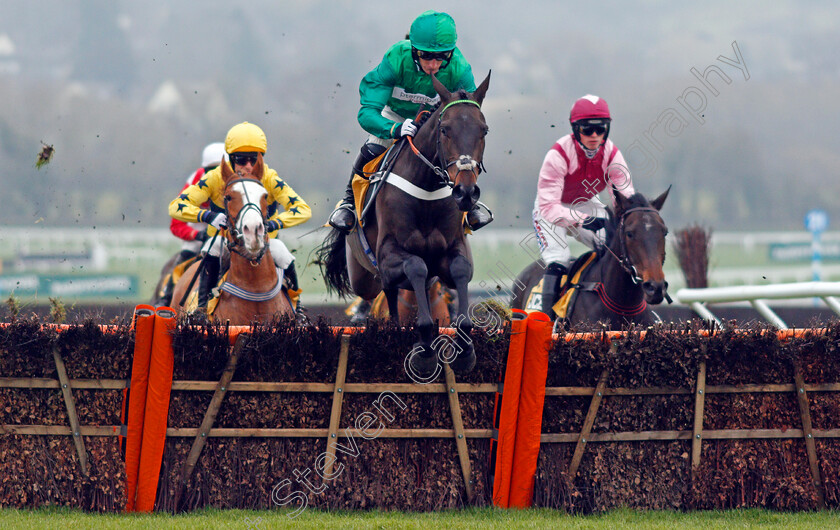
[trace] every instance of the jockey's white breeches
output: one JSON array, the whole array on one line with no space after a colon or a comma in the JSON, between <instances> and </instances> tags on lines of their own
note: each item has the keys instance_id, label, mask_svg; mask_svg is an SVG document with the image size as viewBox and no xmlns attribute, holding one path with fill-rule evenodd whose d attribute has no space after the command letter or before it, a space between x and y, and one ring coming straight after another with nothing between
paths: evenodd
<instances>
[{"instance_id":1,"label":"jockey's white breeches","mask_svg":"<svg viewBox=\"0 0 840 530\"><path fill-rule=\"evenodd\" d=\"M559 263L568 266L571 256L567 238L570 235L591 249L603 244L605 235L603 229L595 232L573 225L580 220L590 216L606 217L606 207L596 196L586 201L580 201L572 205L564 205L578 213L577 220L568 220L562 219L552 222L542 217L538 208L534 208L532 215L534 228L540 250L541 257L546 264Z\"/></svg>"},{"instance_id":2,"label":"jockey's white breeches","mask_svg":"<svg viewBox=\"0 0 840 530\"><path fill-rule=\"evenodd\" d=\"M387 106L385 106L381 112L381 115L386 118L401 124L406 120ZM371 143L389 147L393 141L393 139L383 139L373 135L369 135L365 143Z\"/></svg>"}]
</instances>

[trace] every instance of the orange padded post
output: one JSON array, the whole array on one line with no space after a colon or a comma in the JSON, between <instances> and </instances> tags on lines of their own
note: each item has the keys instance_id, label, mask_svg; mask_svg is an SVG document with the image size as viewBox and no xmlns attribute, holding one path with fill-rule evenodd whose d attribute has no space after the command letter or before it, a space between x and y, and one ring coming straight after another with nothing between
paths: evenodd
<instances>
[{"instance_id":1,"label":"orange padded post","mask_svg":"<svg viewBox=\"0 0 840 530\"><path fill-rule=\"evenodd\" d=\"M511 479L519 404L527 326L527 313L514 309L511 319L511 333L501 398L501 406L497 424L498 438L495 444L495 458L493 490L493 502L496 507L509 508ZM499 396L497 393L497 409Z\"/></svg>"},{"instance_id":2,"label":"orange padded post","mask_svg":"<svg viewBox=\"0 0 840 530\"><path fill-rule=\"evenodd\" d=\"M171 332L176 326L175 312L167 308L158 308L155 317L154 337L149 372L148 391L146 397L146 409L143 426L142 448L137 490L136 511L151 512L154 508L162 459L165 443L171 389L173 377L174 361Z\"/></svg>"},{"instance_id":3,"label":"orange padded post","mask_svg":"<svg viewBox=\"0 0 840 530\"><path fill-rule=\"evenodd\" d=\"M127 426L125 445L126 485L127 500L125 511L132 512L135 508L135 501L140 465L141 448L147 389L155 320L154 307L147 305L138 305L135 310L132 326L135 333L134 353L131 372L130 387L124 398L122 423Z\"/></svg>"},{"instance_id":4,"label":"orange padded post","mask_svg":"<svg viewBox=\"0 0 840 530\"><path fill-rule=\"evenodd\" d=\"M552 323L548 316L540 312L531 312L527 320L527 330L522 371L522 377L511 475L509 507L524 508L532 505L535 475L540 448L541 429L548 365L548 357L552 344Z\"/></svg>"}]
</instances>

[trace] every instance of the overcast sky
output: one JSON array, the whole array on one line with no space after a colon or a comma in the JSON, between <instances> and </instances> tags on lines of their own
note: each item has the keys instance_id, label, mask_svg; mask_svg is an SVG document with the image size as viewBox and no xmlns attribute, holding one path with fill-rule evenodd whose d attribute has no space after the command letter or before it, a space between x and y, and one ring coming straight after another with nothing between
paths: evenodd
<instances>
[{"instance_id":1,"label":"overcast sky","mask_svg":"<svg viewBox=\"0 0 840 530\"><path fill-rule=\"evenodd\" d=\"M512 177L531 201L542 156L558 137L568 132L568 110L575 98L591 92L608 99L615 119L612 136L628 157L639 190L652 196L673 183L674 216L685 222L710 216L727 228L738 228L714 213L717 195L726 195L717 177L710 196L697 186L707 172L731 172L730 183L744 178L742 194L771 183L780 205L795 213L778 222L791 229L811 206L832 208L839 188L832 170L840 163L834 127L840 107L837 102L840 3L832 2L736 2L715 0L686 7L663 1L585 3L536 0L525 2L489 2L470 0L424 4L388 1L171 1L121 2L58 0L28 2L0 0L0 90L37 84L75 85L81 72L94 72L103 62L79 63L82 45L114 53L123 44L130 60L112 68L125 67L125 82L98 88L102 102L119 98L146 109L168 81L186 98L193 86L221 86L236 79L266 86L201 108L204 120L215 107L224 118L202 128L202 135L186 128L180 134L196 156L170 162L176 175L189 171L208 137L219 137L237 120L259 121L273 141L293 149L283 161L295 176L323 172L334 174L335 190L308 189L305 178L298 189L316 199L315 215L323 217L342 187L350 162L366 134L356 124L359 79L380 61L386 48L405 34L415 16L429 8L447 11L456 19L460 46L480 81L492 68L493 75L484 110L491 128L486 155L488 169L486 199L502 210ZM0 117L13 132L26 122L28 110L7 108ZM813 202L783 203L792 186L813 188ZM161 156L153 138L143 138L143 148L131 160ZM526 226L529 202L523 198L512 208ZM300 146L331 146L326 152L303 152ZM39 137L52 138L47 129Z\"/></svg>"}]
</instances>

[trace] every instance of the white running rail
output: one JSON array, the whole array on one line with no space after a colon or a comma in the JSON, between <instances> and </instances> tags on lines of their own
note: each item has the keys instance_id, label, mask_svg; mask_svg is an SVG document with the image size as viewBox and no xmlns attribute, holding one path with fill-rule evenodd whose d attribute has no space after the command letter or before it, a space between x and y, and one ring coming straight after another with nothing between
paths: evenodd
<instances>
[{"instance_id":1,"label":"white running rail","mask_svg":"<svg viewBox=\"0 0 840 530\"><path fill-rule=\"evenodd\" d=\"M719 303L748 301L763 317L780 329L788 329L786 323L769 307L765 301L771 299L788 299L818 297L824 301L836 314L840 315L840 301L835 297L840 296L840 282L804 282L796 283L759 286L745 286L719 287L699 289L680 289L675 296L679 302L688 305L699 315L705 319L712 320L721 326L721 321L706 307L706 303Z\"/></svg>"}]
</instances>

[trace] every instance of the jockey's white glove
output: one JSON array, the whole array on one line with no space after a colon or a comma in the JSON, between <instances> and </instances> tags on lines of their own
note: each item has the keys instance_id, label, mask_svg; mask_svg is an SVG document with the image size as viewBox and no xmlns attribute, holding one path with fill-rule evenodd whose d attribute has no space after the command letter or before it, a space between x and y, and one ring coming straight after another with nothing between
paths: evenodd
<instances>
[{"instance_id":1,"label":"jockey's white glove","mask_svg":"<svg viewBox=\"0 0 840 530\"><path fill-rule=\"evenodd\" d=\"M227 217L224 213L209 211L209 209L206 213L201 216L200 220L207 223L208 225L213 226L216 230L220 230L227 227Z\"/></svg>"},{"instance_id":2,"label":"jockey's white glove","mask_svg":"<svg viewBox=\"0 0 840 530\"><path fill-rule=\"evenodd\" d=\"M402 124L397 130L398 133L397 138L405 136L414 136L417 131L417 126L412 119L406 119Z\"/></svg>"}]
</instances>

